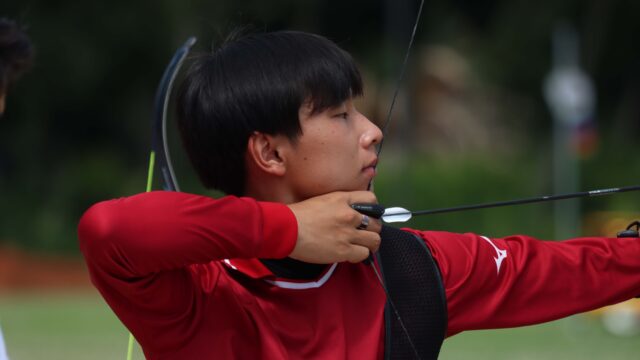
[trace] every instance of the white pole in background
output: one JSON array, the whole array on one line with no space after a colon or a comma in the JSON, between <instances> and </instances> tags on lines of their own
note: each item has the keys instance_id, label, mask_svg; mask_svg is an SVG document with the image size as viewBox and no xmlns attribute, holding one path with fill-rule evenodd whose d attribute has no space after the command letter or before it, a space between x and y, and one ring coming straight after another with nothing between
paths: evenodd
<instances>
[{"instance_id":1,"label":"white pole in background","mask_svg":"<svg viewBox=\"0 0 640 360\"><path fill-rule=\"evenodd\" d=\"M0 329L0 360L8 360L8 355L7 355L5 346L4 339L1 328Z\"/></svg>"},{"instance_id":2,"label":"white pole in background","mask_svg":"<svg viewBox=\"0 0 640 360\"><path fill-rule=\"evenodd\" d=\"M556 27L553 35L552 48L553 63L551 71L545 80L544 89L544 94L554 119L553 136L553 169L554 193L564 193L577 192L580 187L580 173L577 150L572 148L572 142L577 141L581 127L586 126L593 120L595 101L595 91L591 79L581 68L579 62L579 42L578 35L573 27L566 24L561 24ZM581 225L580 216L580 200L572 200L554 203L555 236L559 239L563 239L575 236Z\"/></svg>"}]
</instances>

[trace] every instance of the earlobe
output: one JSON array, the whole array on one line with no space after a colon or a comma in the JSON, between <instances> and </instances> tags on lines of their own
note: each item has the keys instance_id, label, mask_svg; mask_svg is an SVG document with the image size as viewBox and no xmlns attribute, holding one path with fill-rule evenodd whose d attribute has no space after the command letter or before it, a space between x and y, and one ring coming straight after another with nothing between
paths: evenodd
<instances>
[{"instance_id":1,"label":"earlobe","mask_svg":"<svg viewBox=\"0 0 640 360\"><path fill-rule=\"evenodd\" d=\"M257 132L254 132L249 138L247 146L247 153L249 156L249 161L251 161L256 168L271 175L280 176L284 175L286 171L285 161L280 150L281 142L282 141L279 136L274 136Z\"/></svg>"}]
</instances>

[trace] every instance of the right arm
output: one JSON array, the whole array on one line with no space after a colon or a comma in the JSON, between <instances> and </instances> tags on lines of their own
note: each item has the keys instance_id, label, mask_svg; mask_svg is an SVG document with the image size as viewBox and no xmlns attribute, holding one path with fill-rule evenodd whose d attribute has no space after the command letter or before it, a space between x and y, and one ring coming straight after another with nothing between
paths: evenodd
<instances>
[{"instance_id":1,"label":"right arm","mask_svg":"<svg viewBox=\"0 0 640 360\"><path fill-rule=\"evenodd\" d=\"M375 196L369 192L332 193L287 206L282 204L261 202L248 198L225 197L217 199L183 193L158 191L97 203L82 216L78 229L81 250L86 260L92 281L125 325L143 342L140 336L149 334L147 341L163 342L157 336L170 331L200 297L196 296L200 290L194 281L191 271L197 272L199 283L215 290L220 266L191 266L229 258L282 258L288 256L309 262L328 263L338 261L360 261L368 256L369 249L375 250L379 243L379 223L374 220L367 231L355 230L362 217L348 205L357 202L375 202ZM180 339L165 339L172 343ZM184 331L180 336L189 335Z\"/></svg>"},{"instance_id":2,"label":"right arm","mask_svg":"<svg viewBox=\"0 0 640 360\"><path fill-rule=\"evenodd\" d=\"M220 266L209 262L226 258L286 257L296 244L297 229L295 217L285 205L274 203L260 203L251 199L230 197L217 199L175 192L151 192L125 198L101 202L91 207L81 218L78 229L80 243L93 283L116 314L142 344L151 345L161 351L178 347L187 343L197 328L191 321L198 321L203 299L203 287L215 292L218 285Z\"/></svg>"},{"instance_id":3,"label":"right arm","mask_svg":"<svg viewBox=\"0 0 640 360\"><path fill-rule=\"evenodd\" d=\"M277 203L259 202L249 198L237 198L232 196L216 199L183 193L158 191L99 203L91 207L81 218L78 230L81 249L90 267L99 267L118 277L138 277L195 264L230 258L283 258L289 255L299 260L320 263L343 261L359 262L368 256L369 250L376 251L379 243L380 222L373 219L367 231L356 230L362 216L348 205L358 202L375 202L375 197L371 192L334 193L320 196L287 206Z\"/></svg>"},{"instance_id":4,"label":"right arm","mask_svg":"<svg viewBox=\"0 0 640 360\"><path fill-rule=\"evenodd\" d=\"M227 258L251 258L256 257L273 258L286 257L296 244L297 230L295 218L285 205L274 203L263 203L247 198L228 197L217 199L175 192L152 192L114 200L101 202L91 207L81 218L78 230L81 249L91 270L97 267L115 277L122 278L135 278L149 275L161 271L180 268L193 264L200 264Z\"/></svg>"}]
</instances>

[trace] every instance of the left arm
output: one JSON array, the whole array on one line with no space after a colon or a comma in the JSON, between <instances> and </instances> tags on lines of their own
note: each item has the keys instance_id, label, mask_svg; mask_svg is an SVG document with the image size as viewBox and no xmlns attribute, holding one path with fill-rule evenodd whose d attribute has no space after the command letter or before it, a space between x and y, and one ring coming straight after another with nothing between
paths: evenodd
<instances>
[{"instance_id":1,"label":"left arm","mask_svg":"<svg viewBox=\"0 0 640 360\"><path fill-rule=\"evenodd\" d=\"M444 232L418 231L410 230L423 238L430 249L441 270L448 304L449 320L447 335L450 336L465 330L516 327L549 321L629 299L640 294L640 238L582 238L558 242L542 241L526 236L513 236L493 239L473 234L456 234Z\"/></svg>"}]
</instances>

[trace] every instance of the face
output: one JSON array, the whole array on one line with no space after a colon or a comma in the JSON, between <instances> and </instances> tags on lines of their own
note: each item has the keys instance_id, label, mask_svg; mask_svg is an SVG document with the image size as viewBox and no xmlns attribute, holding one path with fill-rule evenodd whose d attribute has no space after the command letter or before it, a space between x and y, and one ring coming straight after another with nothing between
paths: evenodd
<instances>
[{"instance_id":1,"label":"face","mask_svg":"<svg viewBox=\"0 0 640 360\"><path fill-rule=\"evenodd\" d=\"M293 191L293 196L299 201L310 197L335 191L343 191L366 190L368 185L375 175L375 167L377 160L375 145L381 141L382 133L379 128L370 121L355 108L353 102L350 98L341 105L316 114L311 114L310 106L306 105L301 108L299 114L302 129L302 133L295 142L291 143L288 151L286 176L289 188Z\"/></svg>"}]
</instances>

